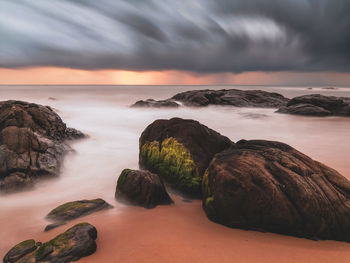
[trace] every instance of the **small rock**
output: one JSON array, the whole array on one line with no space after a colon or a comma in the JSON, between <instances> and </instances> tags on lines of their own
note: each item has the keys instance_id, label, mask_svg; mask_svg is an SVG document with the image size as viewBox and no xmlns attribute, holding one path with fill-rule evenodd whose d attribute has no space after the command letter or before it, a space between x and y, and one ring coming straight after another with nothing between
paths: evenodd
<instances>
[{"instance_id":1,"label":"small rock","mask_svg":"<svg viewBox=\"0 0 350 263\"><path fill-rule=\"evenodd\" d=\"M99 199L88 200L84 200L69 202L61 205L51 211L46 217L48 219L55 222L62 222L74 219L100 210L112 208L113 207L102 199L98 198Z\"/></svg>"},{"instance_id":2,"label":"small rock","mask_svg":"<svg viewBox=\"0 0 350 263\"><path fill-rule=\"evenodd\" d=\"M159 205L163 205L172 204L173 202L169 196L161 179L159 176L148 171L140 170L136 170L124 169L118 178L115 196L117 200L126 203L142 206L146 208L153 208Z\"/></svg>"},{"instance_id":3,"label":"small rock","mask_svg":"<svg viewBox=\"0 0 350 263\"><path fill-rule=\"evenodd\" d=\"M50 224L45 227L44 232L46 232L53 229L66 224L65 222L57 222L59 223L54 223Z\"/></svg>"}]
</instances>

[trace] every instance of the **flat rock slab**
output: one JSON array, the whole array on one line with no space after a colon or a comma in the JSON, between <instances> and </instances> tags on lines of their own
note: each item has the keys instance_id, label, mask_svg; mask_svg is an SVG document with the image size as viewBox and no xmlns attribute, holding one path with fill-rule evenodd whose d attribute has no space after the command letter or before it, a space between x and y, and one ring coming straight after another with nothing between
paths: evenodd
<instances>
[{"instance_id":1,"label":"flat rock slab","mask_svg":"<svg viewBox=\"0 0 350 263\"><path fill-rule=\"evenodd\" d=\"M76 261L83 257L93 254L96 250L96 245L97 231L95 227L87 223L80 223L67 230L67 231L57 236L51 240L45 243L36 242L33 240L26 240L13 247L5 256L3 260L4 263L20 263L39 262L62 263L67 263L72 261Z\"/></svg>"},{"instance_id":2,"label":"flat rock slab","mask_svg":"<svg viewBox=\"0 0 350 263\"><path fill-rule=\"evenodd\" d=\"M52 210L46 217L48 220L56 222L64 222L70 220L105 209L109 209L113 207L102 199L98 198L99 199L87 200L82 200L70 202L61 205Z\"/></svg>"}]
</instances>

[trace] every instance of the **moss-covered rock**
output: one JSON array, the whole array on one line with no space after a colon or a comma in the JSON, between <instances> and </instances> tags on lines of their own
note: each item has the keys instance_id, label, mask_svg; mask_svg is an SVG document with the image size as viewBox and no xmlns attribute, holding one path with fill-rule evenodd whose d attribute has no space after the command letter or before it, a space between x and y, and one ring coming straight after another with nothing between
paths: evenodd
<instances>
[{"instance_id":1,"label":"moss-covered rock","mask_svg":"<svg viewBox=\"0 0 350 263\"><path fill-rule=\"evenodd\" d=\"M84 200L69 202L61 205L52 210L46 217L48 219L55 222L62 222L74 219L100 210L112 208L113 207L102 199L98 198L99 199L88 200Z\"/></svg>"},{"instance_id":2,"label":"moss-covered rock","mask_svg":"<svg viewBox=\"0 0 350 263\"><path fill-rule=\"evenodd\" d=\"M118 178L115 196L118 201L129 204L135 205L142 206L146 208L153 208L158 205L163 205L172 204L173 202L169 196L161 179L159 176L148 171L136 170L124 169Z\"/></svg>"},{"instance_id":3,"label":"moss-covered rock","mask_svg":"<svg viewBox=\"0 0 350 263\"><path fill-rule=\"evenodd\" d=\"M31 239L30 240L26 240L18 244L11 249L5 256L3 260L4 263L11 263L15 262L21 258L37 249L37 246L35 240Z\"/></svg>"},{"instance_id":4,"label":"moss-covered rock","mask_svg":"<svg viewBox=\"0 0 350 263\"><path fill-rule=\"evenodd\" d=\"M215 154L228 148L234 144L227 138L214 131L194 120L186 120L178 118L174 118L169 120L157 120L147 127L140 137L140 147L139 162L141 167L149 170L157 174L163 178L167 184L187 196L197 198L201 196L201 183L204 172L212 158Z\"/></svg>"},{"instance_id":5,"label":"moss-covered rock","mask_svg":"<svg viewBox=\"0 0 350 263\"><path fill-rule=\"evenodd\" d=\"M5 263L53 262L57 262L64 263L78 260L82 257L88 256L92 254L96 251L96 245L97 231L95 227L87 223L81 223L72 227L65 232L57 236L53 239L43 244L37 243L33 240L28 240L20 243L10 250L6 255L2 261ZM25 252L19 254L19 251L24 251L23 248L27 248Z\"/></svg>"}]
</instances>

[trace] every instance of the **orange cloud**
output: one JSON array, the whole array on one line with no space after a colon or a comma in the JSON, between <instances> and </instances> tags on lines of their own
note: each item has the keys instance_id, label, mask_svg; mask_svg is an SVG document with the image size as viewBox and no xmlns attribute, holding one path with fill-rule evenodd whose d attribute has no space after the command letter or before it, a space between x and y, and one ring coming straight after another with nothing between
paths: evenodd
<instances>
[{"instance_id":1,"label":"orange cloud","mask_svg":"<svg viewBox=\"0 0 350 263\"><path fill-rule=\"evenodd\" d=\"M269 72L248 72L237 74L229 73L199 74L183 71L176 71L172 70L166 71L150 71L140 72L120 70L84 70L67 68L45 67L37 67L33 68L28 68L12 69L0 68L0 84L57 84L73 84L90 85L94 84L99 85L227 85L324 85L350 85L350 73L321 73L317 72L313 73L277 72L267 73Z\"/></svg>"}]
</instances>

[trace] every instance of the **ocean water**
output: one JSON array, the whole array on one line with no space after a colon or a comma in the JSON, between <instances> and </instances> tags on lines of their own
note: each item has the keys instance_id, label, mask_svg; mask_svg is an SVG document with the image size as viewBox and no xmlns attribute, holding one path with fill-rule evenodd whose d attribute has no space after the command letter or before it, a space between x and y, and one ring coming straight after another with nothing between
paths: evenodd
<instances>
[{"instance_id":1,"label":"ocean water","mask_svg":"<svg viewBox=\"0 0 350 263\"><path fill-rule=\"evenodd\" d=\"M320 93L326 95L345 96L350 97L350 87L337 87L333 90L322 87L279 87L245 86L240 87L220 86L0 86L0 100L16 99L52 106L69 126L80 130L89 135L88 139L77 141L72 144L75 153L69 154L65 159L61 176L57 179L39 182L32 190L6 195L0 195L0 257L15 244L41 231L47 223L44 218L49 211L63 202L101 197L115 206L110 212L122 215L123 207L115 202L114 195L117 177L124 168L138 168L138 139L143 130L156 119L168 119L174 117L195 119L235 141L242 139L264 139L285 142L313 158L335 168L350 180L350 164L349 160L350 148L350 118L336 117L318 118L287 115L275 113L275 109L243 108L213 106L202 108L157 109L133 108L128 107L138 100L147 98L164 99L182 91L194 89L220 89L224 88L259 89L281 93L287 97L292 97L305 94Z\"/></svg>"}]
</instances>

